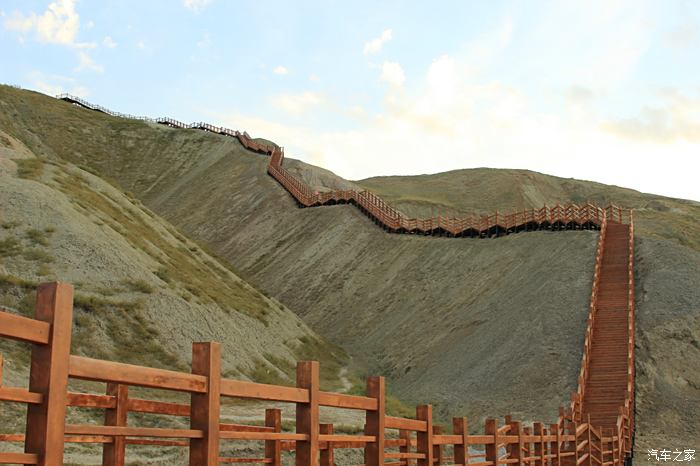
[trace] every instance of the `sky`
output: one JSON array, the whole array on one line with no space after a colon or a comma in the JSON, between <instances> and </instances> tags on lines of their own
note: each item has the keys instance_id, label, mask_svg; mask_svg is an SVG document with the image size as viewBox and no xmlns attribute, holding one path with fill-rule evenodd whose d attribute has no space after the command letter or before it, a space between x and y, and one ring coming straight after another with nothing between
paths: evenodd
<instances>
[{"instance_id":1,"label":"sky","mask_svg":"<svg viewBox=\"0 0 700 466\"><path fill-rule=\"evenodd\" d=\"M82 0L28 1L0 0L0 82L55 95L65 91L116 111L154 117L168 116L185 122L204 121L270 139L285 147L286 155L326 168L350 180L385 175L413 175L476 167L515 168L633 188L645 192L700 201L700 2L689 0L585 0L505 0L436 2L414 1L294 1L154 0L144 1Z\"/></svg>"}]
</instances>

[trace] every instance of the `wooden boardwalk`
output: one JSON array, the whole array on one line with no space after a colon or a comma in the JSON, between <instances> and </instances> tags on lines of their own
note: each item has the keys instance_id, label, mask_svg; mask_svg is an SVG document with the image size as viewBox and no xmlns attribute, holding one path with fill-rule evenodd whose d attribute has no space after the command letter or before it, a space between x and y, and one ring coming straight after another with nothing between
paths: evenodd
<instances>
[{"instance_id":1,"label":"wooden boardwalk","mask_svg":"<svg viewBox=\"0 0 700 466\"><path fill-rule=\"evenodd\" d=\"M282 167L283 149L258 144L246 134L201 123L185 125L170 119L152 120L178 128L195 128L237 138L246 148L270 156L268 170L303 207L348 201L365 210L382 228L399 233L441 234L459 236L475 229L475 237L542 228L567 229L592 227L600 230L578 387L571 397L571 406L559 410L556 424L535 423L526 427L508 415L502 423L488 418L478 434L470 435L466 418L454 417L450 434L433 422L431 405L417 406L415 419L391 417L385 414L385 386L383 377L368 377L365 396L320 391L318 362L298 362L296 388L221 378L219 344L215 343L193 343L192 374L98 360L70 355L72 308L72 286L59 282L38 287L35 319L0 311L0 336L31 343L31 370L28 387L2 387L2 360L0 356L0 401L27 404L26 434L0 434L0 441L24 443L24 453L0 453L0 464L36 464L53 466L63 464L63 449L66 442L102 444L104 466L124 466L127 445L133 444L189 448L189 465L211 465L223 463L259 463L280 466L281 451L294 451L297 466L332 466L334 448L364 448L365 465L429 466L449 464L487 466L506 464L531 465L621 465L631 459L634 434L634 213L617 207L570 206L474 219L407 219L369 192L344 191L316 194ZM279 410L268 409L262 426L220 424L220 404L223 397L283 402L297 405L294 432L283 432ZM319 422L319 408L323 406L364 411L366 422L362 435L334 435L332 426ZM189 429L128 426L128 411L189 418ZM190 393L189 405L129 398L128 386L139 386ZM235 440L258 440L263 446L259 457L231 458L220 456L220 442ZM65 423L66 406L105 410L104 425L77 425ZM80 394L67 391L69 378L105 382L107 391L102 394ZM90 109L91 104L65 99Z\"/></svg>"}]
</instances>

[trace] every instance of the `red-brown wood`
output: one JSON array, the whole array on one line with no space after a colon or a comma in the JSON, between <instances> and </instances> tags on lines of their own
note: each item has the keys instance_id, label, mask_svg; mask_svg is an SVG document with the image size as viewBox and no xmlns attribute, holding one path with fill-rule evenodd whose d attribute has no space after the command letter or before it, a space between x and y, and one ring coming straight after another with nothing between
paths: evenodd
<instances>
[{"instance_id":1,"label":"red-brown wood","mask_svg":"<svg viewBox=\"0 0 700 466\"><path fill-rule=\"evenodd\" d=\"M371 436L375 436L375 441L365 445L365 466L381 466L384 462L384 453L385 447L384 443L385 423L385 381L383 377L369 377L367 380L366 393L368 398L372 398L375 402L377 409L370 411L366 411L365 435Z\"/></svg>"},{"instance_id":2,"label":"red-brown wood","mask_svg":"<svg viewBox=\"0 0 700 466\"><path fill-rule=\"evenodd\" d=\"M327 442L326 448L320 451L320 466L334 466L335 463L334 458L334 448L332 442ZM334 433L333 424L320 424L319 430L321 435L333 435Z\"/></svg>"},{"instance_id":3,"label":"red-brown wood","mask_svg":"<svg viewBox=\"0 0 700 466\"><path fill-rule=\"evenodd\" d=\"M416 453L423 455L423 457L418 459L417 466L432 466L434 458L433 455L433 424L432 405L420 405L416 407L416 417L417 419L426 423L426 431L422 432L417 432L417 438Z\"/></svg>"},{"instance_id":4,"label":"red-brown wood","mask_svg":"<svg viewBox=\"0 0 700 466\"><path fill-rule=\"evenodd\" d=\"M307 436L304 440L297 441L296 446L296 466L318 466L319 461L319 365L317 361L300 361L297 365L297 388L308 390L309 400L307 403L297 403L296 408L296 429L297 433Z\"/></svg>"},{"instance_id":5,"label":"red-brown wood","mask_svg":"<svg viewBox=\"0 0 700 466\"><path fill-rule=\"evenodd\" d=\"M192 373L205 377L207 381L205 393L191 393L190 426L191 430L201 430L204 435L200 438L190 439L189 466L218 466L219 452L219 441L221 369L221 361L220 344L212 342L205 343L194 343L192 349Z\"/></svg>"},{"instance_id":6,"label":"red-brown wood","mask_svg":"<svg viewBox=\"0 0 700 466\"><path fill-rule=\"evenodd\" d=\"M119 426L123 427L127 425L128 407L129 403L128 396L128 386L112 383L108 383L106 392L108 396L113 397L115 404L114 408L105 409L105 426ZM103 453L102 466L124 466L125 462L126 448L126 437L118 436L113 438L112 442L103 444Z\"/></svg>"},{"instance_id":7,"label":"red-brown wood","mask_svg":"<svg viewBox=\"0 0 700 466\"><path fill-rule=\"evenodd\" d=\"M265 440L265 457L271 460L271 464L274 466L281 466L281 440ZM265 426L271 429L273 433L281 433L281 410L277 409L266 409L265 414Z\"/></svg>"},{"instance_id":8,"label":"red-brown wood","mask_svg":"<svg viewBox=\"0 0 700 466\"><path fill-rule=\"evenodd\" d=\"M36 312L35 319L50 325L48 340L46 344L36 343L32 345L30 372L29 391L43 395L40 404L29 404L27 411L26 428L25 453L38 455L38 464L42 466L51 466L63 464L64 438L64 429L72 323L73 293L72 285L60 282L41 284L37 289Z\"/></svg>"}]
</instances>

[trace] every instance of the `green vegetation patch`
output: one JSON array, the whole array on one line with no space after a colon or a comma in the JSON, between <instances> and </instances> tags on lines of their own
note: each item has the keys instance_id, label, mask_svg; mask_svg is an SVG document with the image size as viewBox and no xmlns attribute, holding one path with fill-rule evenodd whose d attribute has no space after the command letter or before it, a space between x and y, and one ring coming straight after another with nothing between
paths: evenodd
<instances>
[{"instance_id":1,"label":"green vegetation patch","mask_svg":"<svg viewBox=\"0 0 700 466\"><path fill-rule=\"evenodd\" d=\"M44 160L37 158L33 158L29 159L21 159L15 160L17 167L17 175L21 178L27 179L38 180L42 176L44 167Z\"/></svg>"},{"instance_id":2,"label":"green vegetation patch","mask_svg":"<svg viewBox=\"0 0 700 466\"><path fill-rule=\"evenodd\" d=\"M12 237L10 237L0 240L0 257L11 257L20 254L22 251L22 247L20 242L16 238Z\"/></svg>"}]
</instances>

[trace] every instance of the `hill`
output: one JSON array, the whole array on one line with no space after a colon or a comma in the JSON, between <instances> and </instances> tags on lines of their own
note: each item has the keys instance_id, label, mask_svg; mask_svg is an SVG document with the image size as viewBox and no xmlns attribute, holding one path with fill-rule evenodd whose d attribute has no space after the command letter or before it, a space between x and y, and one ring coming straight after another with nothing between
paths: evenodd
<instances>
[{"instance_id":1,"label":"hill","mask_svg":"<svg viewBox=\"0 0 700 466\"><path fill-rule=\"evenodd\" d=\"M235 139L193 130L178 130L101 115L41 95L3 87L0 91L0 125L42 157L67 161L109 178L193 238L237 266L242 276L296 311L311 326L366 364L369 370L390 376L390 385L408 401L437 401L442 414L461 412L473 418L472 425L484 417L510 413L525 419L550 419L575 386L589 296L596 236L594 232L533 232L489 240L476 240L389 235L378 229L351 205L298 210L289 196L265 172L266 158L245 151ZM557 178L530 172L480 169L417 177L392 177L354 182L377 192L410 216L445 209L466 213L542 206L544 202L614 201L637 210L638 380L638 446L656 447L663 441L689 445L698 429L699 359L700 257L698 250L698 204L582 181ZM300 162L288 160L284 163L320 189L346 186L351 183Z\"/></svg>"}]
</instances>

